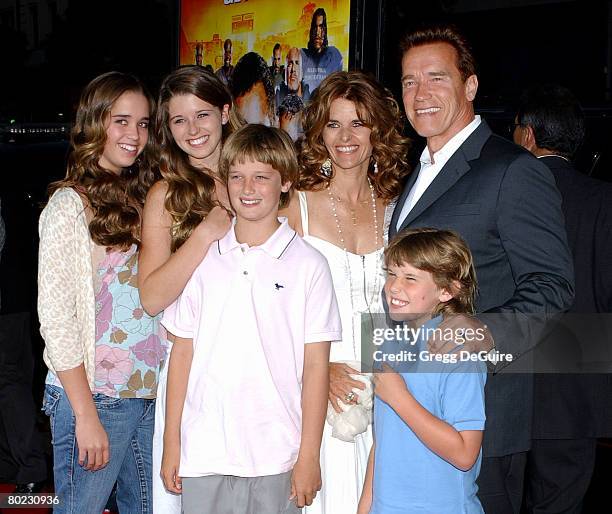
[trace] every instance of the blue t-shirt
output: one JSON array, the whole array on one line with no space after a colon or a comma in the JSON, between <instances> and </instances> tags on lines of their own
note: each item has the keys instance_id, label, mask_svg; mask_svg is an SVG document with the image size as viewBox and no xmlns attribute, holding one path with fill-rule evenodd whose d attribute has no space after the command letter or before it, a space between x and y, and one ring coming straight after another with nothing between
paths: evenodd
<instances>
[{"instance_id":1,"label":"blue t-shirt","mask_svg":"<svg viewBox=\"0 0 612 514\"><path fill-rule=\"evenodd\" d=\"M374 425L376 444L374 470L372 514L400 514L425 513L448 514L484 514L476 494L478 489L475 483L480 470L481 454L472 468L467 471L461 471L440 457L423 444L409 427L388 404L376 397L374 408ZM414 355L415 361L391 366L400 372L410 392L421 405L436 417L447 422L457 430L483 430L485 423L484 388L486 380L486 366L482 361L460 360L460 345L452 355L456 355L456 362L428 362L427 343L424 330L414 343L393 341L382 346L384 354L408 352ZM422 329L435 329L441 321L442 317L437 317L424 324Z\"/></svg>"},{"instance_id":2,"label":"blue t-shirt","mask_svg":"<svg viewBox=\"0 0 612 514\"><path fill-rule=\"evenodd\" d=\"M331 73L342 70L343 62L342 55L336 47L328 46L319 53L317 53L306 48L301 49L302 65L302 76L303 88L307 88L311 96L322 80L326 78Z\"/></svg>"}]
</instances>

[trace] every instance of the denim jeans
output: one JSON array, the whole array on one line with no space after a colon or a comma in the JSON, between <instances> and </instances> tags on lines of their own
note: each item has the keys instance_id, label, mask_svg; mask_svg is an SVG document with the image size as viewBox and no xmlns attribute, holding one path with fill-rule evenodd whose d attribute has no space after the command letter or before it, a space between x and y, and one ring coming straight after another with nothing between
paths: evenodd
<instances>
[{"instance_id":1,"label":"denim jeans","mask_svg":"<svg viewBox=\"0 0 612 514\"><path fill-rule=\"evenodd\" d=\"M152 514L152 442L154 423L155 400L114 398L95 393L93 397L100 421L108 436L110 448L110 460L106 467L97 471L88 471L78 464L78 451L75 434L75 416L65 392L62 388L46 385L43 409L50 418L53 446L55 491L60 500L60 505L54 509L54 513L69 514L96 514L102 512L114 486L117 482L117 504L121 514Z\"/></svg>"}]
</instances>

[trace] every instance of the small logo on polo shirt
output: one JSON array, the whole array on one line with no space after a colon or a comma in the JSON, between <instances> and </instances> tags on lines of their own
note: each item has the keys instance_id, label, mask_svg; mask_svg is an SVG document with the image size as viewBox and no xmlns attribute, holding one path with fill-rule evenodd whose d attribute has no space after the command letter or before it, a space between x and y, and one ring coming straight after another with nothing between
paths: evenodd
<instances>
[{"instance_id":1,"label":"small logo on polo shirt","mask_svg":"<svg viewBox=\"0 0 612 514\"><path fill-rule=\"evenodd\" d=\"M281 289L282 288L284 288L284 285L283 285L276 283L275 284L275 288L277 291Z\"/></svg>"}]
</instances>

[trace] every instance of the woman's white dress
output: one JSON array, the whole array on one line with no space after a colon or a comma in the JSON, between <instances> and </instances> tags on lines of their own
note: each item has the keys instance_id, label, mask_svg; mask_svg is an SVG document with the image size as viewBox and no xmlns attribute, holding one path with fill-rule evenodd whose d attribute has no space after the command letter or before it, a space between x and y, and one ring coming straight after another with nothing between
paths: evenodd
<instances>
[{"instance_id":1,"label":"woman's white dress","mask_svg":"<svg viewBox=\"0 0 612 514\"><path fill-rule=\"evenodd\" d=\"M168 341L167 358L161 371L158 382L155 417L155 424L153 442L152 468L153 472L152 482L153 486L153 514L181 514L181 496L167 491L164 486L160 474L163 451L163 435L165 424L165 413L168 369L169 359L172 343Z\"/></svg>"},{"instance_id":2,"label":"woman's white dress","mask_svg":"<svg viewBox=\"0 0 612 514\"><path fill-rule=\"evenodd\" d=\"M327 258L331 271L341 317L343 332L342 341L331 344L330 361L359 361L361 356L360 347L360 314L384 312L381 295L385 278L383 268L383 249L364 255L353 254L325 240L310 235L306 194L299 191L301 219L304 239ZM333 438L331 426L326 422L322 441L321 454L322 487L311 506L304 508L304 514L354 514L362 491L369 454L373 439L371 424L366 432L357 436L354 443L346 442ZM394 205L388 205L385 212L385 237L392 210Z\"/></svg>"}]
</instances>

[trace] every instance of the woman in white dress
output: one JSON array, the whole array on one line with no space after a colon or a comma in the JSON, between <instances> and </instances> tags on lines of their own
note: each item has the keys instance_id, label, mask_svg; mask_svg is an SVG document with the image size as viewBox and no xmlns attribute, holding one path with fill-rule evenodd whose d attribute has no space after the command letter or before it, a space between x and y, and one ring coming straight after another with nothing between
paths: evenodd
<instances>
[{"instance_id":1,"label":"woman in white dress","mask_svg":"<svg viewBox=\"0 0 612 514\"><path fill-rule=\"evenodd\" d=\"M408 141L401 136L401 117L399 107L389 91L367 74L355 71L330 74L320 85L311 98L303 116L305 138L302 142L300 152L302 171L296 194L286 212L293 227L313 246L326 256L331 269L343 325L343 340L332 345L330 359L330 404L339 412L338 400L348 404L357 402L356 388L363 389L363 383L350 377L359 373L343 361L360 361L360 314L382 312L381 293L384 282L382 261L385 239L394 201L401 189L403 179L409 171L407 161ZM332 437L332 427L326 422L321 449L322 488L311 506L304 508L306 514L352 514L356 511L363 484L372 437L371 427L348 442Z\"/></svg>"},{"instance_id":2,"label":"woman in white dress","mask_svg":"<svg viewBox=\"0 0 612 514\"><path fill-rule=\"evenodd\" d=\"M143 307L149 314L156 314L169 307L180 294L194 270L206 254L211 243L224 235L231 225L226 185L216 175L223 140L240 124L233 108L231 93L215 75L198 66L180 67L168 75L161 85L157 109L157 142L160 148L160 171L163 178L152 187L147 196L144 208L138 282ZM163 443L167 373L167 362L160 374L158 387L153 452L153 514L181 514L181 497L166 491L160 477Z\"/></svg>"}]
</instances>

